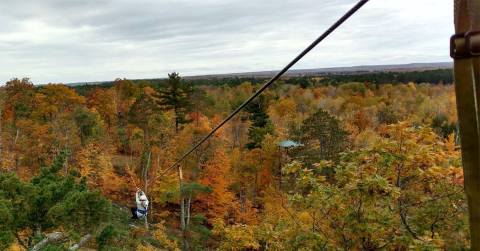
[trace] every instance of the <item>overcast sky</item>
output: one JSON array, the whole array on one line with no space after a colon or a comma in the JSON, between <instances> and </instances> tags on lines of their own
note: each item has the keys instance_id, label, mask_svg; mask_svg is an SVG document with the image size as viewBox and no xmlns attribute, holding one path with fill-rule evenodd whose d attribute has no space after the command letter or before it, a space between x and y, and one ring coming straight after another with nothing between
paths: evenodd
<instances>
[{"instance_id":1,"label":"overcast sky","mask_svg":"<svg viewBox=\"0 0 480 251\"><path fill-rule=\"evenodd\" d=\"M281 68L355 3L355 0L95 0L0 0L0 83L15 77L29 77L36 84L112 80L116 78L152 78L165 77L168 72L177 71L183 76L192 75L270 70ZM453 31L453 0L371 0L364 8L298 64L295 68L306 68L422 62L442 62L450 60L448 56L449 38Z\"/></svg>"}]
</instances>

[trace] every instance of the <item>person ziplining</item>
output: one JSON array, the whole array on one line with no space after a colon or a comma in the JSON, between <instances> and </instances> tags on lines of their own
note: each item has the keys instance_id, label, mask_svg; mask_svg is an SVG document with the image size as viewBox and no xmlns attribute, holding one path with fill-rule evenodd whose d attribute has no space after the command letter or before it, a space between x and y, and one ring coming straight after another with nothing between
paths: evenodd
<instances>
[{"instance_id":1,"label":"person ziplining","mask_svg":"<svg viewBox=\"0 0 480 251\"><path fill-rule=\"evenodd\" d=\"M145 218L148 212L148 207L149 203L148 199L146 195L141 189L137 188L137 190L135 194L135 197L136 207L131 207L132 219L140 219Z\"/></svg>"},{"instance_id":2,"label":"person ziplining","mask_svg":"<svg viewBox=\"0 0 480 251\"><path fill-rule=\"evenodd\" d=\"M480 222L480 207L478 202L480 197L478 182L480 175L478 152L480 145L480 135L479 126L480 108L477 101L479 94L475 90L480 78L480 34L480 0L454 0L455 6L455 26L457 34L451 38L451 54L455 61L454 67L456 96L460 130L462 136L462 158L465 174L465 186L467 197L469 203L471 247L472 250L480 250L480 224L474 224ZM360 0L359 2L281 70L238 107L226 118L186 152L172 165L163 171L162 175L167 173L177 167L181 178L181 163L185 159L201 145L211 137L225 124L278 79L294 65L368 2L370 0ZM136 199L137 207L132 209L132 218L136 219L146 217L148 208L148 199L143 191L137 188Z\"/></svg>"}]
</instances>

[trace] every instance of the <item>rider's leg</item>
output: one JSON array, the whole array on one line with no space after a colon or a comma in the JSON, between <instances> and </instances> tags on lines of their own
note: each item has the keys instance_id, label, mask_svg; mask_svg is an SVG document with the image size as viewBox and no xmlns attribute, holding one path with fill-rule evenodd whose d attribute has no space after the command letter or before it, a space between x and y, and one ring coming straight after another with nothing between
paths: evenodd
<instances>
[{"instance_id":1,"label":"rider's leg","mask_svg":"<svg viewBox=\"0 0 480 251\"><path fill-rule=\"evenodd\" d=\"M132 219L138 219L137 212L137 208L135 207L131 207Z\"/></svg>"}]
</instances>

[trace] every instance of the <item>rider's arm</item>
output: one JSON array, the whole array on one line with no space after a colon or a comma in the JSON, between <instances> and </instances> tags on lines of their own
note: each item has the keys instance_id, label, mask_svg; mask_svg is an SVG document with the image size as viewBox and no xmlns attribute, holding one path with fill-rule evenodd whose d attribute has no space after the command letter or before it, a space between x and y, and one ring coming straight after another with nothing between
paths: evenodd
<instances>
[{"instance_id":1,"label":"rider's arm","mask_svg":"<svg viewBox=\"0 0 480 251\"><path fill-rule=\"evenodd\" d=\"M138 190L135 195L136 195L136 204L139 205L141 203L139 197L139 195L140 191Z\"/></svg>"},{"instance_id":2,"label":"rider's arm","mask_svg":"<svg viewBox=\"0 0 480 251\"><path fill-rule=\"evenodd\" d=\"M149 204L148 198L147 200L143 201L143 205L145 209L147 209Z\"/></svg>"}]
</instances>

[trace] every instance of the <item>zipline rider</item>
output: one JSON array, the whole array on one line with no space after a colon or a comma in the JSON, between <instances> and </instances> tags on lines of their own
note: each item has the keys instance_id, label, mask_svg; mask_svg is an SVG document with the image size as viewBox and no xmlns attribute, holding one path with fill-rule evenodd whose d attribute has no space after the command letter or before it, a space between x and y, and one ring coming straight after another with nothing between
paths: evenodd
<instances>
[{"instance_id":1,"label":"zipline rider","mask_svg":"<svg viewBox=\"0 0 480 251\"><path fill-rule=\"evenodd\" d=\"M135 195L136 201L136 207L132 207L131 210L132 215L132 219L139 219L144 217L147 215L149 202L145 193L138 188Z\"/></svg>"}]
</instances>

